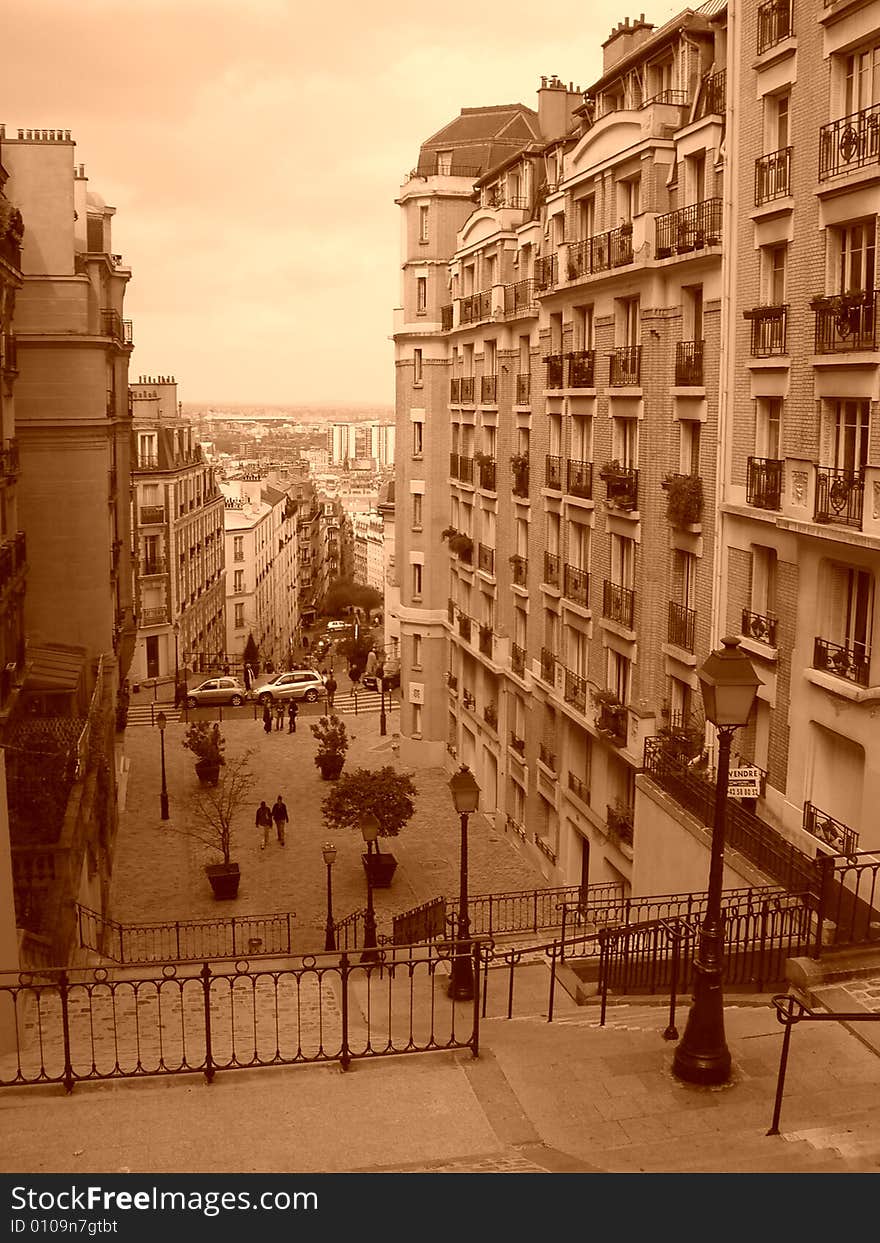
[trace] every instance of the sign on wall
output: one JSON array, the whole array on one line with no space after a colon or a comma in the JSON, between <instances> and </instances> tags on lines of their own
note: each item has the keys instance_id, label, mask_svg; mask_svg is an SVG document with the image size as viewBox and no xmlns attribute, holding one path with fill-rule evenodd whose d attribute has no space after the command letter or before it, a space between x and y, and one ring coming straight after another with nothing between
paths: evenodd
<instances>
[{"instance_id":1,"label":"sign on wall","mask_svg":"<svg viewBox=\"0 0 880 1243\"><path fill-rule=\"evenodd\" d=\"M760 789L762 772L759 768L751 766L730 769L728 783L728 797L743 798L756 798L760 796Z\"/></svg>"}]
</instances>

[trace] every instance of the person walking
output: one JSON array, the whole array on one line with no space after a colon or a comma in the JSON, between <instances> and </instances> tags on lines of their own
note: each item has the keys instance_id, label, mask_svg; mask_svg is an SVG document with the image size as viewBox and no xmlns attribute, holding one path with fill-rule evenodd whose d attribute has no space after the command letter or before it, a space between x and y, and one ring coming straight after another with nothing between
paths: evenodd
<instances>
[{"instance_id":1,"label":"person walking","mask_svg":"<svg viewBox=\"0 0 880 1243\"><path fill-rule=\"evenodd\" d=\"M276 731L283 731L285 712L284 702L279 700L276 706L275 712L276 718Z\"/></svg>"},{"instance_id":2,"label":"person walking","mask_svg":"<svg viewBox=\"0 0 880 1243\"><path fill-rule=\"evenodd\" d=\"M288 715L288 731L291 735L296 733L296 723L298 712L298 705L296 701L291 699L289 703L287 711Z\"/></svg>"},{"instance_id":3,"label":"person walking","mask_svg":"<svg viewBox=\"0 0 880 1243\"><path fill-rule=\"evenodd\" d=\"M265 848L269 840L269 833L272 827L273 821L273 813L263 799L257 809L255 823L257 828L263 830L263 838L260 847L261 850Z\"/></svg>"},{"instance_id":4,"label":"person walking","mask_svg":"<svg viewBox=\"0 0 880 1243\"><path fill-rule=\"evenodd\" d=\"M325 688L327 700L327 705L328 713L333 713L335 695L337 688L337 683L331 671L325 683Z\"/></svg>"},{"instance_id":5,"label":"person walking","mask_svg":"<svg viewBox=\"0 0 880 1243\"><path fill-rule=\"evenodd\" d=\"M279 843L283 846L285 845L285 831L289 818L287 809L280 793L271 810L272 818L274 822Z\"/></svg>"},{"instance_id":6,"label":"person walking","mask_svg":"<svg viewBox=\"0 0 880 1243\"><path fill-rule=\"evenodd\" d=\"M266 733L270 734L272 730L272 711L270 703L266 702L264 705L262 717L263 721L263 726Z\"/></svg>"}]
</instances>

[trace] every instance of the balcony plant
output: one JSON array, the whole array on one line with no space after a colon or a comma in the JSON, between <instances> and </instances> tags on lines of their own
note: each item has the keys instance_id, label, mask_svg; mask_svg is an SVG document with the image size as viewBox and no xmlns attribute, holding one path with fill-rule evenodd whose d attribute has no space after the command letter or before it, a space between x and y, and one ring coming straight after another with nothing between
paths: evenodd
<instances>
[{"instance_id":1,"label":"balcony plant","mask_svg":"<svg viewBox=\"0 0 880 1243\"><path fill-rule=\"evenodd\" d=\"M397 772L391 765L376 770L360 768L346 774L323 800L322 807L324 822L328 829L358 829L365 813L372 813L379 822L379 837L397 836L415 812L414 797L418 792L409 774ZM363 867L369 874L371 885L388 888L397 865L396 859L390 851L380 852L377 838L374 852L362 853Z\"/></svg>"},{"instance_id":2,"label":"balcony plant","mask_svg":"<svg viewBox=\"0 0 880 1243\"><path fill-rule=\"evenodd\" d=\"M527 495L529 482L529 470L530 462L528 452L512 454L510 462L513 478L513 489L515 494L522 495Z\"/></svg>"},{"instance_id":3,"label":"balcony plant","mask_svg":"<svg viewBox=\"0 0 880 1243\"><path fill-rule=\"evenodd\" d=\"M252 751L247 751L229 765L216 782L194 792L191 801L192 813L185 828L175 830L201 843L220 855L222 862L205 865L205 871L217 900L231 900L237 896L240 879L240 865L231 859L235 821L239 813L250 804L250 795L255 778L248 765Z\"/></svg>"},{"instance_id":4,"label":"balcony plant","mask_svg":"<svg viewBox=\"0 0 880 1243\"><path fill-rule=\"evenodd\" d=\"M609 830L619 839L628 845L632 845L634 825L633 809L625 804L619 797L613 806L608 805L606 809L606 819Z\"/></svg>"},{"instance_id":5,"label":"balcony plant","mask_svg":"<svg viewBox=\"0 0 880 1243\"><path fill-rule=\"evenodd\" d=\"M474 463L480 466L494 464L495 458L490 454L479 451L475 451L473 455Z\"/></svg>"},{"instance_id":6,"label":"balcony plant","mask_svg":"<svg viewBox=\"0 0 880 1243\"><path fill-rule=\"evenodd\" d=\"M217 786L221 768L226 762L224 757L225 741L217 724L211 725L206 721L190 723L181 744L196 756L196 773L200 782L206 785Z\"/></svg>"},{"instance_id":7,"label":"balcony plant","mask_svg":"<svg viewBox=\"0 0 880 1243\"><path fill-rule=\"evenodd\" d=\"M600 478L606 483L610 480L615 480L621 478L624 473L625 469L617 459L612 459L601 466L599 473Z\"/></svg>"},{"instance_id":8,"label":"balcony plant","mask_svg":"<svg viewBox=\"0 0 880 1243\"><path fill-rule=\"evenodd\" d=\"M485 706L483 713L485 722L493 729L497 729L498 722L497 709L495 703L490 703Z\"/></svg>"},{"instance_id":9,"label":"balcony plant","mask_svg":"<svg viewBox=\"0 0 880 1243\"><path fill-rule=\"evenodd\" d=\"M350 741L343 720L335 715L321 717L316 723L310 725L312 734L318 740L318 749L313 760L321 772L322 780L337 780L344 766L345 758Z\"/></svg>"},{"instance_id":10,"label":"balcony plant","mask_svg":"<svg viewBox=\"0 0 880 1243\"><path fill-rule=\"evenodd\" d=\"M450 526L441 531L441 539L447 541L451 552L466 560L470 560L473 553L474 543L471 537Z\"/></svg>"},{"instance_id":11,"label":"balcony plant","mask_svg":"<svg viewBox=\"0 0 880 1243\"><path fill-rule=\"evenodd\" d=\"M703 508L703 491L701 478L697 475L667 474L660 485L667 493L667 519L674 525L680 527L693 525L700 522Z\"/></svg>"}]
</instances>

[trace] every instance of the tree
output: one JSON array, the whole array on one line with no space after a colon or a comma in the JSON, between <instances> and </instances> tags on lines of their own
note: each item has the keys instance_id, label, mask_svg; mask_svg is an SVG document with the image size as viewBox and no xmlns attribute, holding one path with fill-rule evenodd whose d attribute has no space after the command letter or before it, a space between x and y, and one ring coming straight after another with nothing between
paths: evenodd
<instances>
[{"instance_id":1,"label":"tree","mask_svg":"<svg viewBox=\"0 0 880 1243\"><path fill-rule=\"evenodd\" d=\"M358 680L366 664L368 655L373 646L373 640L367 636L360 636L356 638L352 635L338 643L337 648L340 654L348 660L350 670L356 670L358 675L356 679L352 673L353 680Z\"/></svg>"},{"instance_id":2,"label":"tree","mask_svg":"<svg viewBox=\"0 0 880 1243\"><path fill-rule=\"evenodd\" d=\"M413 799L418 791L409 775L399 773L390 765L376 770L360 768L342 776L322 803L323 818L328 829L359 829L363 813L370 812L375 815L379 823L379 836L396 836L414 814L415 806Z\"/></svg>"},{"instance_id":3,"label":"tree","mask_svg":"<svg viewBox=\"0 0 880 1243\"><path fill-rule=\"evenodd\" d=\"M355 582L349 578L339 578L332 582L325 595L321 608L322 614L328 616L339 616L347 609L360 608L368 614L373 610L381 608L383 604L383 596L373 587Z\"/></svg>"},{"instance_id":4,"label":"tree","mask_svg":"<svg viewBox=\"0 0 880 1243\"><path fill-rule=\"evenodd\" d=\"M243 663L252 665L251 666L256 674L259 670L259 651L252 634L249 634L243 653Z\"/></svg>"},{"instance_id":5,"label":"tree","mask_svg":"<svg viewBox=\"0 0 880 1243\"><path fill-rule=\"evenodd\" d=\"M175 830L219 852L225 865L229 866L234 822L237 814L248 801L255 778L249 767L252 751L248 750L238 759L227 766L215 786L201 787L193 793L191 800L192 818L188 826Z\"/></svg>"}]
</instances>

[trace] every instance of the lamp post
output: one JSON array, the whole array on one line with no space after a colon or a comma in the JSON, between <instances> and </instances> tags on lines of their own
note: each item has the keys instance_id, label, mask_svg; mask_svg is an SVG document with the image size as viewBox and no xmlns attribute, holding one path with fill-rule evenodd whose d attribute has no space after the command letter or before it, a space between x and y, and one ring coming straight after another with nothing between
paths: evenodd
<instances>
[{"instance_id":1,"label":"lamp post","mask_svg":"<svg viewBox=\"0 0 880 1243\"><path fill-rule=\"evenodd\" d=\"M364 924L364 946L360 961L365 962L376 961L379 957L373 901L371 869L373 843L377 840L380 825L376 816L368 811L361 816L360 825L363 838L367 845L367 863L366 867L367 883L367 906Z\"/></svg>"},{"instance_id":2,"label":"lamp post","mask_svg":"<svg viewBox=\"0 0 880 1243\"><path fill-rule=\"evenodd\" d=\"M382 666L381 671L377 671L377 681L380 693L380 705L379 728L380 736L386 736L387 732L387 725L384 680L384 666Z\"/></svg>"},{"instance_id":3,"label":"lamp post","mask_svg":"<svg viewBox=\"0 0 880 1243\"><path fill-rule=\"evenodd\" d=\"M161 777L160 808L161 819L164 821L169 819L169 804L166 780L164 733L167 723L167 718L162 710L156 716L156 723L160 733Z\"/></svg>"},{"instance_id":4,"label":"lamp post","mask_svg":"<svg viewBox=\"0 0 880 1243\"><path fill-rule=\"evenodd\" d=\"M180 693L179 670L179 632L180 630L179 623L175 622L172 627L174 638L175 664L175 692L174 699L175 707L179 706L181 697Z\"/></svg>"},{"instance_id":5,"label":"lamp post","mask_svg":"<svg viewBox=\"0 0 880 1243\"><path fill-rule=\"evenodd\" d=\"M336 947L335 940L335 932L332 911L332 892L331 869L336 857L337 851L335 846L328 842L322 847L322 854L327 870L327 917L325 939L325 951L335 951Z\"/></svg>"},{"instance_id":6,"label":"lamp post","mask_svg":"<svg viewBox=\"0 0 880 1243\"><path fill-rule=\"evenodd\" d=\"M723 970L723 923L721 911L725 823L731 742L734 731L746 725L752 710L760 681L736 638L723 638L723 649L713 651L698 672L706 717L718 730L718 761L707 901L694 968L693 1000L684 1035L675 1052L673 1070L677 1077L688 1082L703 1085L716 1085L728 1081L732 1058L725 1042L722 986Z\"/></svg>"},{"instance_id":7,"label":"lamp post","mask_svg":"<svg viewBox=\"0 0 880 1243\"><path fill-rule=\"evenodd\" d=\"M474 983L469 932L468 897L468 817L478 809L480 788L473 774L465 764L450 779L449 785L455 808L460 817L460 886L456 944L448 990L448 995L456 1000L469 1000L474 998Z\"/></svg>"}]
</instances>

